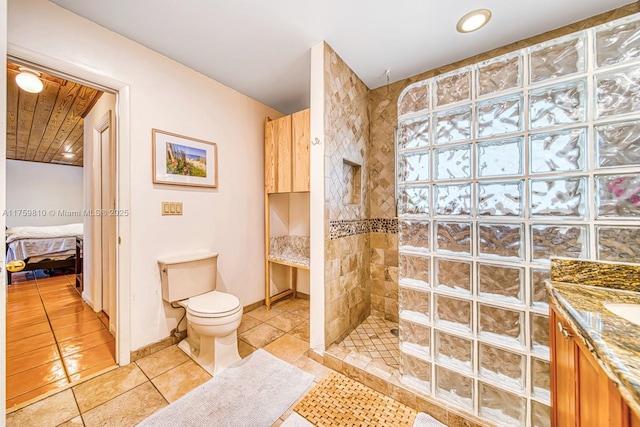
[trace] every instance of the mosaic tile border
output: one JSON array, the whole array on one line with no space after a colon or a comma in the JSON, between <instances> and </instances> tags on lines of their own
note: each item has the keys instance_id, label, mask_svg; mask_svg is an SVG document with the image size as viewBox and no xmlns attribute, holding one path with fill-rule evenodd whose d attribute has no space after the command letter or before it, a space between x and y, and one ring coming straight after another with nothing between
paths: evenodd
<instances>
[{"instance_id":1,"label":"mosaic tile border","mask_svg":"<svg viewBox=\"0 0 640 427\"><path fill-rule=\"evenodd\" d=\"M398 222L397 218L367 218L369 219L353 220L334 220L329 222L329 235L330 240L356 235L370 233L375 233L398 234Z\"/></svg>"}]
</instances>

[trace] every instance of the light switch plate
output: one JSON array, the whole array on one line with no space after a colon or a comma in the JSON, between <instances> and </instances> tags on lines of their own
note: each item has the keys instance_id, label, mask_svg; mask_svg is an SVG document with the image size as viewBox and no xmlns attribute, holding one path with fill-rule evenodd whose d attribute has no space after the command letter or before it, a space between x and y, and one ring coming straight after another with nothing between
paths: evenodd
<instances>
[{"instance_id":1,"label":"light switch plate","mask_svg":"<svg viewBox=\"0 0 640 427\"><path fill-rule=\"evenodd\" d=\"M182 215L183 211L183 206L182 202L164 202L163 200L162 205L162 209L161 211L163 216L171 215Z\"/></svg>"}]
</instances>

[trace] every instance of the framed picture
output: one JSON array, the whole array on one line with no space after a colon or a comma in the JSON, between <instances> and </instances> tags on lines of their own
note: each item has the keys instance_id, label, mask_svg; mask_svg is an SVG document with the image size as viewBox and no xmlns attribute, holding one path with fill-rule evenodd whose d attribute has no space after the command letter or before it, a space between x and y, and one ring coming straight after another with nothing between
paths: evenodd
<instances>
[{"instance_id":1,"label":"framed picture","mask_svg":"<svg viewBox=\"0 0 640 427\"><path fill-rule=\"evenodd\" d=\"M153 183L207 187L217 187L217 145L211 142L187 137L155 129L152 131L153 149Z\"/></svg>"}]
</instances>

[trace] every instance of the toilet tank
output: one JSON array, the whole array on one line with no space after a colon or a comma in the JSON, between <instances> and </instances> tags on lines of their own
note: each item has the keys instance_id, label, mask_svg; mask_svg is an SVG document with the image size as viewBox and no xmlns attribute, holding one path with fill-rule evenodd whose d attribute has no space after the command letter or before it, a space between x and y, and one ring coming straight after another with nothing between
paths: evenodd
<instances>
[{"instance_id":1,"label":"toilet tank","mask_svg":"<svg viewBox=\"0 0 640 427\"><path fill-rule=\"evenodd\" d=\"M165 301L169 302L173 302L185 299L211 291L215 290L216 286L217 268L217 261L218 253L210 252L199 252L195 253L166 257L158 260L160 271L162 287L162 296Z\"/></svg>"}]
</instances>

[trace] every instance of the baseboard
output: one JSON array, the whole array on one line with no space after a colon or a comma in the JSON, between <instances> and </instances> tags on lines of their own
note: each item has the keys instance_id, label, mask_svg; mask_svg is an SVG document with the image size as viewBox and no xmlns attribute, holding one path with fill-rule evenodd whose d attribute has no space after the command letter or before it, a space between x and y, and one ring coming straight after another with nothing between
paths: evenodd
<instances>
[{"instance_id":1,"label":"baseboard","mask_svg":"<svg viewBox=\"0 0 640 427\"><path fill-rule=\"evenodd\" d=\"M130 362L133 362L141 358L149 355L164 349L179 342L179 338L170 336L155 343L146 346L136 350L130 352Z\"/></svg>"}]
</instances>

